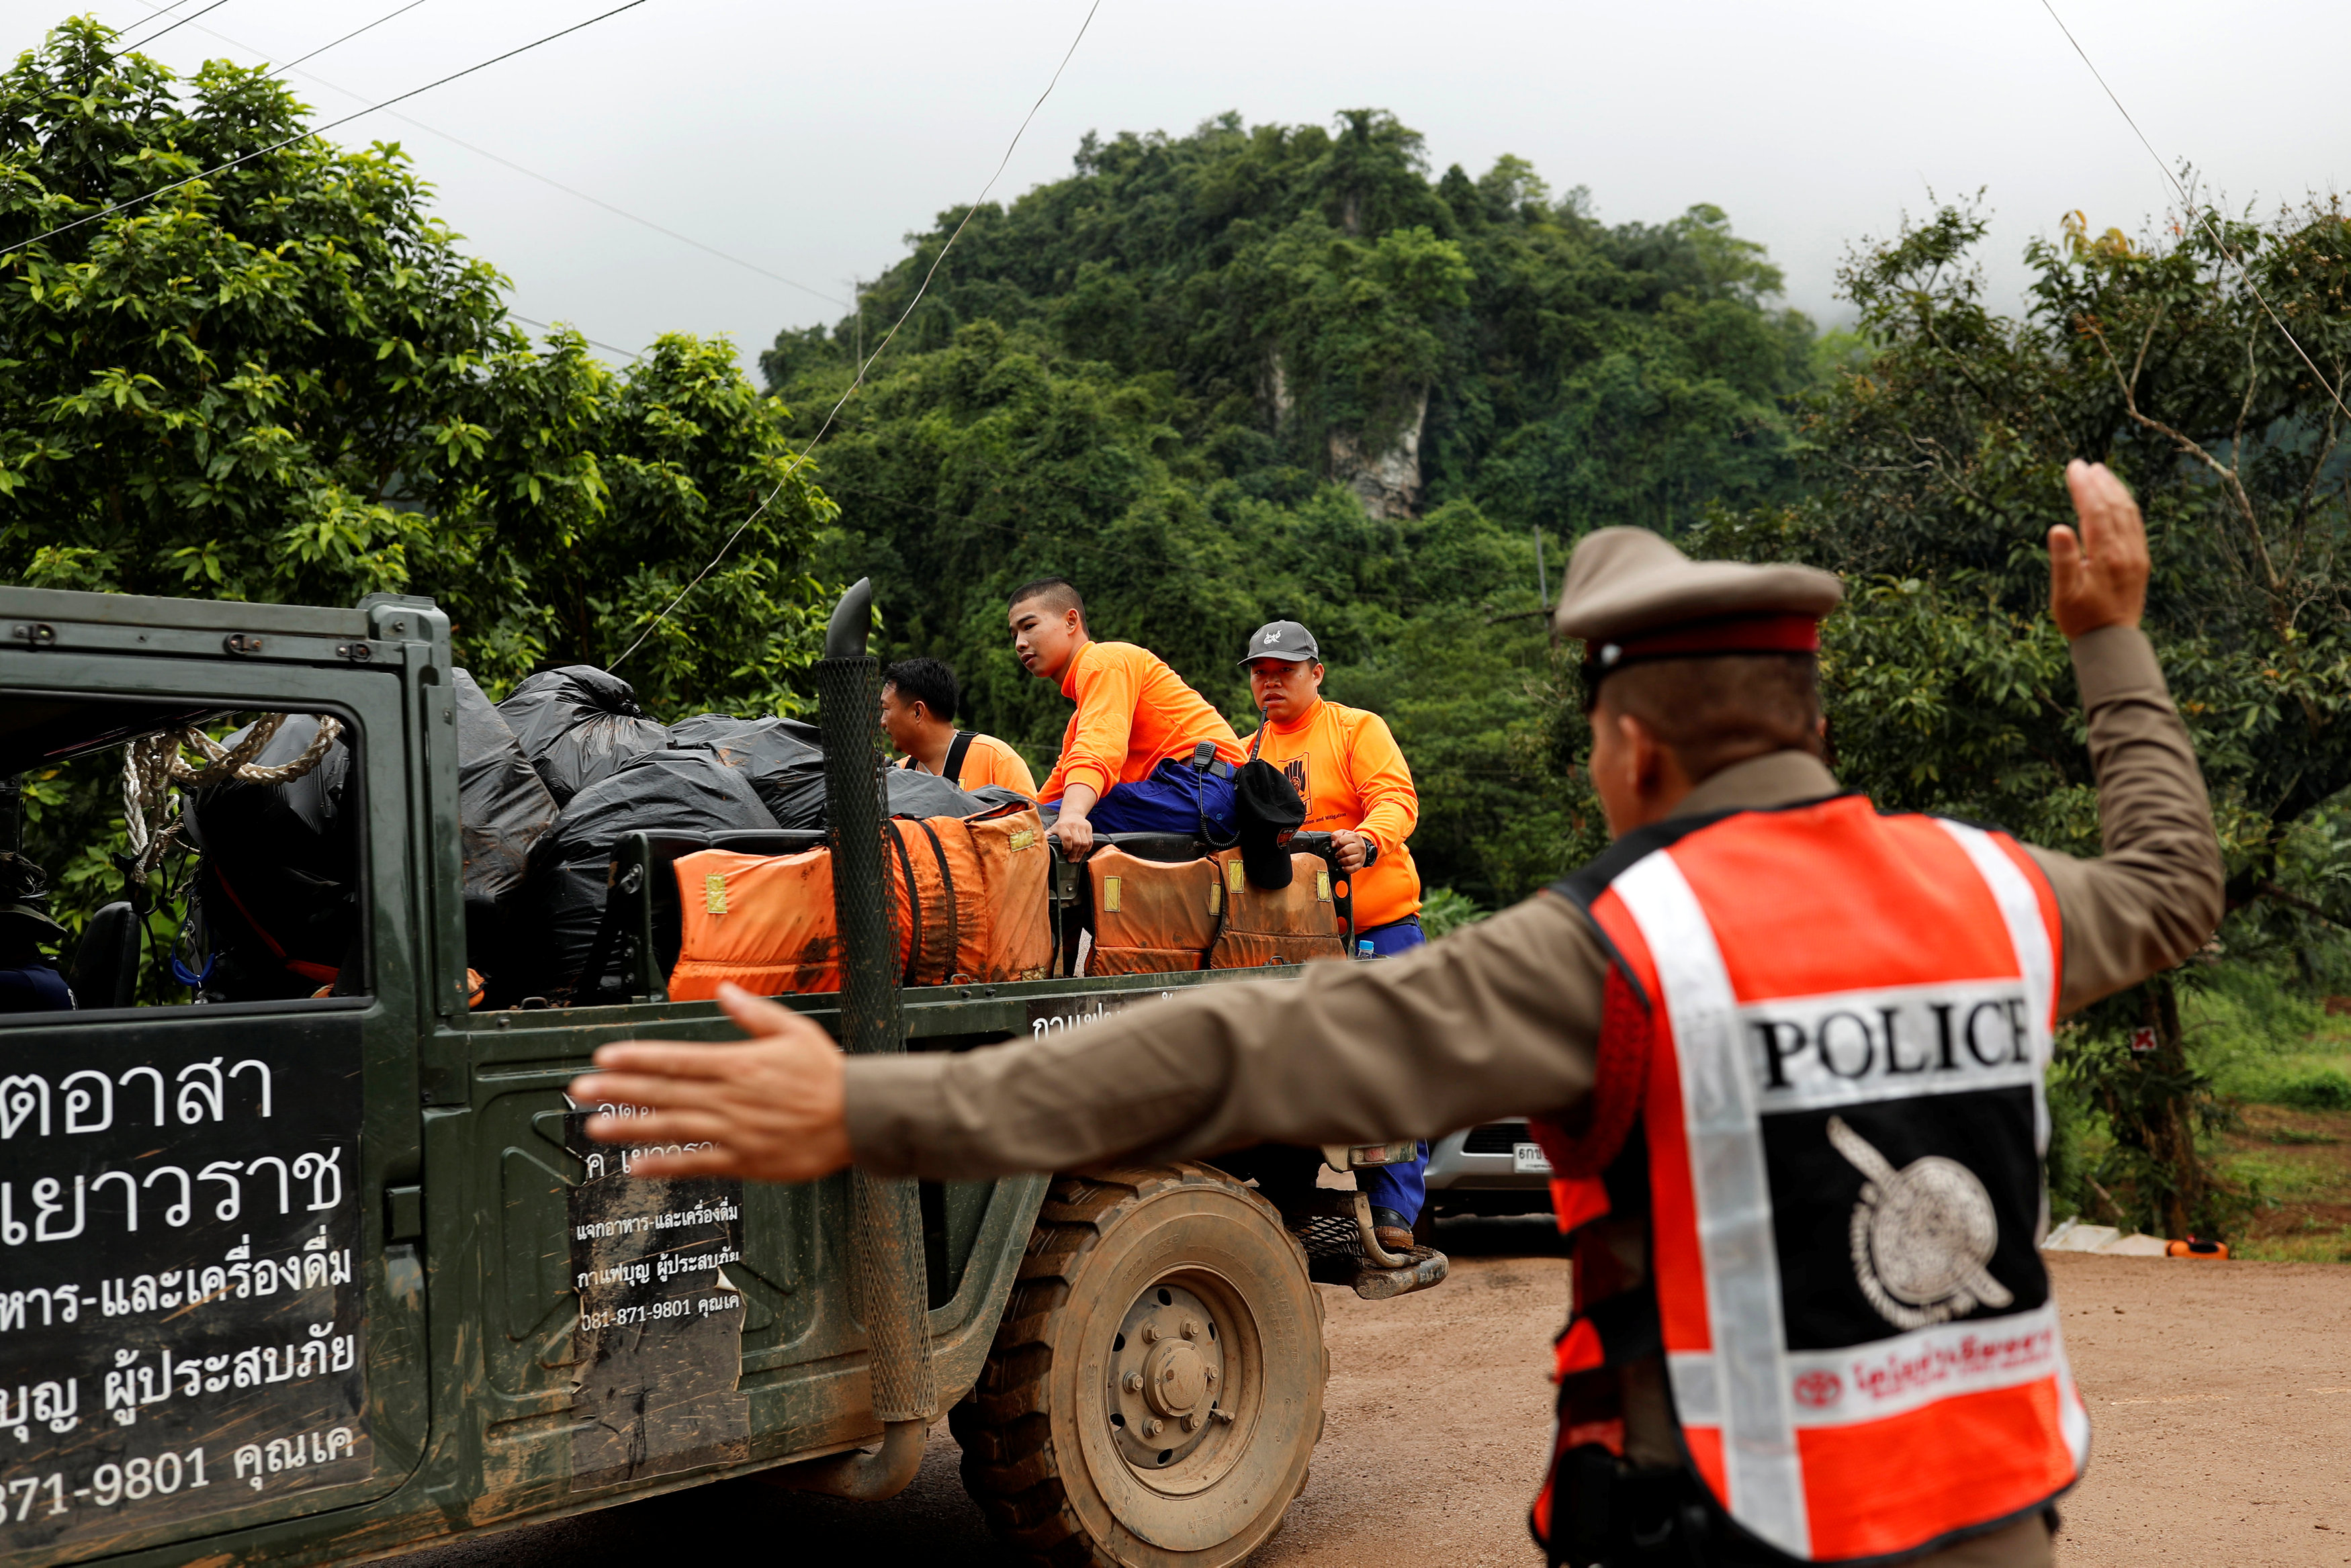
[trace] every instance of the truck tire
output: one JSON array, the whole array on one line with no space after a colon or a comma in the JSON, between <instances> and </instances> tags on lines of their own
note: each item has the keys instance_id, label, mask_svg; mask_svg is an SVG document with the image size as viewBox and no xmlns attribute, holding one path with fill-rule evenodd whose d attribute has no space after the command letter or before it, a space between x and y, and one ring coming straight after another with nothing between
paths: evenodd
<instances>
[{"instance_id":1,"label":"truck tire","mask_svg":"<svg viewBox=\"0 0 2351 1568\"><path fill-rule=\"evenodd\" d=\"M1195 1163L1058 1179L1044 1204L988 1359L971 1395L949 1413L967 1488L1000 1539L1053 1568L1227 1568L1272 1535L1303 1483L1322 1422L1327 1363L1320 1293L1308 1278L1304 1253L1271 1204L1221 1172Z\"/></svg>"}]
</instances>

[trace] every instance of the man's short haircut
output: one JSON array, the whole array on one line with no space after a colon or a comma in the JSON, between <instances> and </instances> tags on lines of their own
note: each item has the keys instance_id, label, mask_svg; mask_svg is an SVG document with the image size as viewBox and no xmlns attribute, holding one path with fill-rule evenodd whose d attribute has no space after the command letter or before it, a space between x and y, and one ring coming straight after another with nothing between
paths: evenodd
<instances>
[{"instance_id":1,"label":"man's short haircut","mask_svg":"<svg viewBox=\"0 0 2351 1568\"><path fill-rule=\"evenodd\" d=\"M1084 620L1085 611L1081 597L1073 584L1062 577L1050 576L1033 580L1014 590L1008 601L1008 611L1031 600L1041 601L1050 611L1057 615L1074 608Z\"/></svg>"},{"instance_id":2,"label":"man's short haircut","mask_svg":"<svg viewBox=\"0 0 2351 1568\"><path fill-rule=\"evenodd\" d=\"M1610 673L1598 688L1598 705L1637 719L1675 755L1693 785L1737 763L1773 752L1792 750L1822 754L1817 657L1809 653L1771 653L1662 659L1635 664Z\"/></svg>"},{"instance_id":3,"label":"man's short haircut","mask_svg":"<svg viewBox=\"0 0 2351 1568\"><path fill-rule=\"evenodd\" d=\"M918 701L939 721L952 722L958 713L959 686L953 670L942 660L927 657L918 657L889 664L883 672L883 685L896 687L903 701Z\"/></svg>"}]
</instances>

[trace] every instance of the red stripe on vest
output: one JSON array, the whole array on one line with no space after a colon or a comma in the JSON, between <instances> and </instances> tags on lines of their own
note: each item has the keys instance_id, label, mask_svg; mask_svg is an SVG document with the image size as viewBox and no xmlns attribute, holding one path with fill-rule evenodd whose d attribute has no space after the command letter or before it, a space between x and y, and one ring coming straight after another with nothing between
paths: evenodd
<instances>
[{"instance_id":1,"label":"red stripe on vest","mask_svg":"<svg viewBox=\"0 0 2351 1568\"><path fill-rule=\"evenodd\" d=\"M1604 1365L1605 1357L1600 1335L1590 1321L1579 1318L1560 1337L1555 1346L1554 1381L1577 1373L1593 1370Z\"/></svg>"}]
</instances>

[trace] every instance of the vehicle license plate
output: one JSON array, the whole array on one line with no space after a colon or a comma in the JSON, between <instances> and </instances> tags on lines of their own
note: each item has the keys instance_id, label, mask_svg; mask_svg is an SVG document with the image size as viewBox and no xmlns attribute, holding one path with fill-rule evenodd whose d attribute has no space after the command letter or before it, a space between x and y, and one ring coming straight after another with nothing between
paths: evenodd
<instances>
[{"instance_id":1,"label":"vehicle license plate","mask_svg":"<svg viewBox=\"0 0 2351 1568\"><path fill-rule=\"evenodd\" d=\"M1532 1142L1519 1142L1514 1145L1514 1169L1516 1173L1551 1175L1552 1168L1539 1144Z\"/></svg>"}]
</instances>

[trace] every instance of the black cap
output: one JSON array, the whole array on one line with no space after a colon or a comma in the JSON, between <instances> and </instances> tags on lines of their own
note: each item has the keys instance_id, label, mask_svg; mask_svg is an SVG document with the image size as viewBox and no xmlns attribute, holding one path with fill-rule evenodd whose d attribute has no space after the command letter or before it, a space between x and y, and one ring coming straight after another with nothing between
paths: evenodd
<instances>
[{"instance_id":1,"label":"black cap","mask_svg":"<svg viewBox=\"0 0 2351 1568\"><path fill-rule=\"evenodd\" d=\"M1248 879L1259 887L1274 889L1287 888L1292 880L1293 866L1287 844L1306 820L1306 805L1281 770L1260 759L1251 759L1240 767L1235 779L1235 816L1238 842Z\"/></svg>"},{"instance_id":2,"label":"black cap","mask_svg":"<svg viewBox=\"0 0 2351 1568\"><path fill-rule=\"evenodd\" d=\"M1319 646L1311 633L1301 623L1285 620L1266 624L1251 636L1249 650L1240 663L1245 667L1258 659L1270 659L1296 662L1321 660Z\"/></svg>"},{"instance_id":3,"label":"black cap","mask_svg":"<svg viewBox=\"0 0 2351 1568\"><path fill-rule=\"evenodd\" d=\"M37 863L16 852L0 852L0 917L14 917L32 922L42 933L41 940L66 936L67 932L49 914L46 872Z\"/></svg>"}]
</instances>

